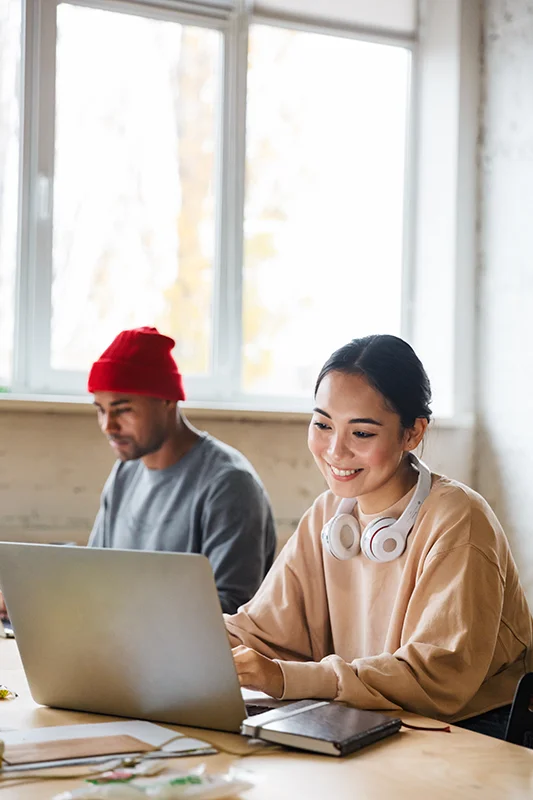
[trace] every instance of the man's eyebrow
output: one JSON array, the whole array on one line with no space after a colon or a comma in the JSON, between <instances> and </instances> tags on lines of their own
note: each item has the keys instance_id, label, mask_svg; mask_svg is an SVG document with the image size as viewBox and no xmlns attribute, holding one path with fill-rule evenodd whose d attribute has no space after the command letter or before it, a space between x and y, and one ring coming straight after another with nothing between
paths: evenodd
<instances>
[{"instance_id":1,"label":"man's eyebrow","mask_svg":"<svg viewBox=\"0 0 533 800\"><path fill-rule=\"evenodd\" d=\"M381 427L384 424L372 418L353 418L348 421L348 424L369 424L379 426ZM318 407L314 408L314 412L318 413L330 419L332 418L328 413Z\"/></svg>"},{"instance_id":2,"label":"man's eyebrow","mask_svg":"<svg viewBox=\"0 0 533 800\"><path fill-rule=\"evenodd\" d=\"M123 399L120 399L113 401L109 404L112 407L116 407L120 405L127 405L131 404L131 400L127 398ZM99 408L103 408L102 407L97 401L93 401L93 405Z\"/></svg>"}]
</instances>

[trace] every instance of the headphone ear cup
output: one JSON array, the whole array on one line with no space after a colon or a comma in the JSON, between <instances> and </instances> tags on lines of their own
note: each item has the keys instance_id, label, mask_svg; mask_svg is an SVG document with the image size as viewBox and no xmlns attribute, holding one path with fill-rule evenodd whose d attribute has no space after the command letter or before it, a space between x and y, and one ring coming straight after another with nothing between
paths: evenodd
<instances>
[{"instance_id":1,"label":"headphone ear cup","mask_svg":"<svg viewBox=\"0 0 533 800\"><path fill-rule=\"evenodd\" d=\"M339 560L347 560L357 555L360 550L360 530L358 522L352 514L341 514L332 518L324 527L321 534L322 542L326 550L335 558Z\"/></svg>"},{"instance_id":2,"label":"headphone ear cup","mask_svg":"<svg viewBox=\"0 0 533 800\"><path fill-rule=\"evenodd\" d=\"M406 539L403 534L399 533L395 527L396 519L384 517L372 521L365 529L361 537L361 550L367 558L373 561L382 563L394 560L402 554L405 548L406 543Z\"/></svg>"}]
</instances>

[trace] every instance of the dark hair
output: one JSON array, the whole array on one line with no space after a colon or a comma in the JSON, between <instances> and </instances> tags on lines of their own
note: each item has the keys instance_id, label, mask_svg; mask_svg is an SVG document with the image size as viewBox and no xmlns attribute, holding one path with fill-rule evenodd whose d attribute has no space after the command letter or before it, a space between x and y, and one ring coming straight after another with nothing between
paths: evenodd
<instances>
[{"instance_id":1,"label":"dark hair","mask_svg":"<svg viewBox=\"0 0 533 800\"><path fill-rule=\"evenodd\" d=\"M323 366L318 377L315 388L315 395L324 377L330 372L335 371L364 376L371 386L381 393L389 407L398 414L403 428L411 428L419 417L429 420L432 412L429 406L431 399L431 389L429 379L423 365L410 345L402 339L392 335L372 335L353 340L333 353Z\"/></svg>"}]
</instances>

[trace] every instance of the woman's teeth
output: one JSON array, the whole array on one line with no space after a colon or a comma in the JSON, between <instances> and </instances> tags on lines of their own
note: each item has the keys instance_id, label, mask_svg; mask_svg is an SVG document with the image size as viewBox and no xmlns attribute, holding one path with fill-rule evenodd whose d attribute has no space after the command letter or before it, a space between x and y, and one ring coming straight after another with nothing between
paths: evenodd
<instances>
[{"instance_id":1,"label":"woman's teeth","mask_svg":"<svg viewBox=\"0 0 533 800\"><path fill-rule=\"evenodd\" d=\"M350 476L355 474L355 473L360 471L360 469L345 470L339 469L330 465L331 470L333 474L339 477L345 477Z\"/></svg>"}]
</instances>

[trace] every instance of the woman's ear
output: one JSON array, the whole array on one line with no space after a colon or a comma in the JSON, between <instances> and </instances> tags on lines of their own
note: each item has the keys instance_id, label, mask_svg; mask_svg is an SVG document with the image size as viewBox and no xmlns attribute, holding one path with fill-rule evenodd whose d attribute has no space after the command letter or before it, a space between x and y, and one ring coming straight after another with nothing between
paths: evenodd
<instances>
[{"instance_id":1,"label":"woman's ear","mask_svg":"<svg viewBox=\"0 0 533 800\"><path fill-rule=\"evenodd\" d=\"M427 429L429 422L426 418L420 417L415 420L413 427L404 430L404 449L410 451L414 451L421 443Z\"/></svg>"}]
</instances>

